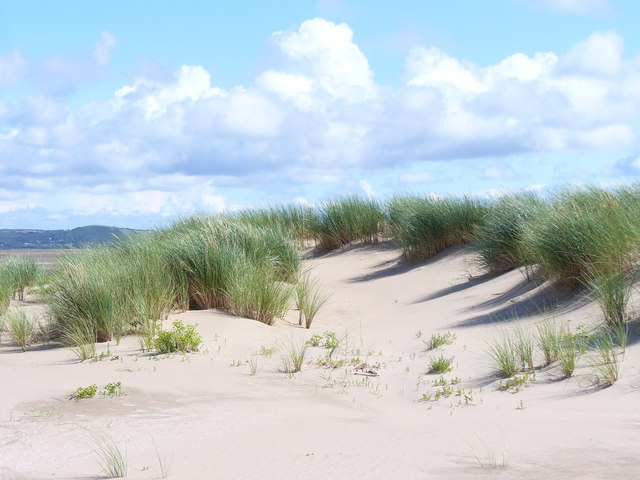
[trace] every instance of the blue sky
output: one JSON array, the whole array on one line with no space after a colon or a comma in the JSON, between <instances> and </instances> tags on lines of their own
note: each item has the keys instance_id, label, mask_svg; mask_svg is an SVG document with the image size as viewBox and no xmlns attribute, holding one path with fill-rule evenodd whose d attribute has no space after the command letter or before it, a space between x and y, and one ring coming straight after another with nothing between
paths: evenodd
<instances>
[{"instance_id":1,"label":"blue sky","mask_svg":"<svg viewBox=\"0 0 640 480\"><path fill-rule=\"evenodd\" d=\"M373 195L381 199L400 192L493 195L508 191L578 183L613 184L634 181L640 171L639 127L640 123L640 2L617 0L460 0L455 2L399 0L393 4L361 0L198 2L103 2L0 0L0 228L69 228L92 223L147 228L193 212L229 211L284 202L316 203L343 194Z\"/></svg>"}]
</instances>

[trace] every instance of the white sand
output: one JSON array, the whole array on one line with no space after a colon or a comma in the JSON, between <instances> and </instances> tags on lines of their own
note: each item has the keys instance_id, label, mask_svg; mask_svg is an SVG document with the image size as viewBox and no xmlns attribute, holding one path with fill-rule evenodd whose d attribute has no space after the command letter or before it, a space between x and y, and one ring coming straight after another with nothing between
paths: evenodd
<instances>
[{"instance_id":1,"label":"white sand","mask_svg":"<svg viewBox=\"0 0 640 480\"><path fill-rule=\"evenodd\" d=\"M79 363L69 349L34 346L26 354L9 345L6 334L0 352L0 479L88 479L102 476L88 431L101 431L127 447L128 479L160 478L158 455L171 464L169 479L419 479L501 478L536 479L634 479L640 476L637 456L640 445L640 348L634 326L618 383L608 389L594 389L590 370L584 361L573 379L563 380L557 367L537 371L535 383L517 393L497 391L499 381L486 357L486 341L499 331L491 315L497 312L512 323L510 310L544 304L546 290L527 282L521 272L471 280L473 255L465 249L453 249L425 263L411 268L397 265L398 251L376 246L357 246L308 261L331 300L307 331L298 327L296 311L273 327L213 311L189 312L170 316L197 325L205 341L201 353L163 357L142 355L136 337L108 347L120 359ZM280 354L259 357L262 370L252 377L245 362L258 350L305 340L330 329L344 340L335 359L359 357L361 361L380 365L378 378L355 375L353 366L327 370L314 364L327 350L313 347L304 370L291 377L281 371ZM424 393L435 393L434 376L426 374L429 356L455 356L455 369L445 377L462 379L457 387L472 395L468 406L458 395L427 402L420 401ZM595 304L564 299L556 312L573 326L599 323L600 314ZM96 398L75 402L67 398L78 387L120 381L127 396L114 399ZM456 342L435 352L426 352L423 342L436 332L455 332ZM534 325L542 316L522 318L522 325Z\"/></svg>"}]
</instances>

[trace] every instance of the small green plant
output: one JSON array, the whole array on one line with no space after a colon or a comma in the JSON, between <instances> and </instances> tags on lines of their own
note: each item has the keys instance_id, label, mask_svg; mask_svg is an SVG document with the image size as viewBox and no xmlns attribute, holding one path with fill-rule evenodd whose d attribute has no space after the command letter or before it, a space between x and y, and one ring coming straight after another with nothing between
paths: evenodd
<instances>
[{"instance_id":1,"label":"small green plant","mask_svg":"<svg viewBox=\"0 0 640 480\"><path fill-rule=\"evenodd\" d=\"M154 348L161 354L176 352L185 353L197 351L202 342L202 337L195 330L195 325L186 326L180 321L173 321L171 331L160 331L153 343Z\"/></svg>"},{"instance_id":2,"label":"small green plant","mask_svg":"<svg viewBox=\"0 0 640 480\"><path fill-rule=\"evenodd\" d=\"M261 346L260 348L259 355L264 356L270 357L273 356L276 352L276 348L274 347L266 348L268 347Z\"/></svg>"},{"instance_id":3,"label":"small green plant","mask_svg":"<svg viewBox=\"0 0 640 480\"><path fill-rule=\"evenodd\" d=\"M513 341L507 333L503 331L498 338L488 342L488 355L499 375L506 377L511 377L517 373L519 360L517 348Z\"/></svg>"},{"instance_id":4,"label":"small green plant","mask_svg":"<svg viewBox=\"0 0 640 480\"><path fill-rule=\"evenodd\" d=\"M434 398L437 402L441 397L448 398L452 395L453 395L454 391L452 387L449 385L444 385L437 389L436 390Z\"/></svg>"},{"instance_id":5,"label":"small green plant","mask_svg":"<svg viewBox=\"0 0 640 480\"><path fill-rule=\"evenodd\" d=\"M304 361L308 352L308 345L305 343L297 343L292 339L287 346L284 347L284 352L282 356L282 366L285 373L292 374L301 371L304 364Z\"/></svg>"},{"instance_id":6,"label":"small green plant","mask_svg":"<svg viewBox=\"0 0 640 480\"><path fill-rule=\"evenodd\" d=\"M431 357L428 367L428 373L447 373L453 369L453 363L454 357L447 358L442 355L438 357Z\"/></svg>"},{"instance_id":7,"label":"small green plant","mask_svg":"<svg viewBox=\"0 0 640 480\"><path fill-rule=\"evenodd\" d=\"M558 359L564 376L571 377L576 369L579 357L585 353L588 345L590 336L587 334L586 326L580 324L576 329L576 333L567 332L560 343L558 353Z\"/></svg>"},{"instance_id":8,"label":"small green plant","mask_svg":"<svg viewBox=\"0 0 640 480\"><path fill-rule=\"evenodd\" d=\"M591 366L597 379L598 384L604 387L608 387L612 385L619 379L620 371L620 364L614 343L610 333L606 331L595 337L594 342L594 355L588 360Z\"/></svg>"},{"instance_id":9,"label":"small green plant","mask_svg":"<svg viewBox=\"0 0 640 480\"><path fill-rule=\"evenodd\" d=\"M515 342L516 350L518 356L523 370L527 369L534 370L533 358L534 344L534 340L529 331L524 329L521 325L517 325L513 330L513 337Z\"/></svg>"},{"instance_id":10,"label":"small green plant","mask_svg":"<svg viewBox=\"0 0 640 480\"><path fill-rule=\"evenodd\" d=\"M322 345L322 341L323 337L319 334L315 334L310 337L310 339L305 343L310 346L314 347L318 347Z\"/></svg>"},{"instance_id":11,"label":"small green plant","mask_svg":"<svg viewBox=\"0 0 640 480\"><path fill-rule=\"evenodd\" d=\"M93 326L87 321L80 321L66 327L63 336L66 343L74 354L82 361L96 357L96 335Z\"/></svg>"},{"instance_id":12,"label":"small green plant","mask_svg":"<svg viewBox=\"0 0 640 480\"><path fill-rule=\"evenodd\" d=\"M312 280L307 271L300 279L296 286L296 297L297 307L299 311L299 325L303 325L303 319L307 329L309 329L315 317L321 308L325 305L328 300L328 296L319 292L317 279Z\"/></svg>"},{"instance_id":13,"label":"small green plant","mask_svg":"<svg viewBox=\"0 0 640 480\"><path fill-rule=\"evenodd\" d=\"M261 370L263 366L260 362L259 359L259 355L255 354L250 357L250 358L247 362L248 367L249 365L249 372L250 376L257 376L258 374Z\"/></svg>"},{"instance_id":14,"label":"small green plant","mask_svg":"<svg viewBox=\"0 0 640 480\"><path fill-rule=\"evenodd\" d=\"M306 343L306 345L316 347L320 346L330 350L328 356L330 359L335 352L340 346L341 342L334 331L325 331L323 335L314 334Z\"/></svg>"},{"instance_id":15,"label":"small green plant","mask_svg":"<svg viewBox=\"0 0 640 480\"><path fill-rule=\"evenodd\" d=\"M555 319L547 319L536 325L537 335L536 337L538 346L544 355L545 365L550 365L557 361L563 338L567 335L568 331L566 325Z\"/></svg>"},{"instance_id":16,"label":"small green plant","mask_svg":"<svg viewBox=\"0 0 640 480\"><path fill-rule=\"evenodd\" d=\"M160 471L160 475L159 478L164 479L169 478L172 467L172 458L167 457L166 453L161 453L158 448L154 440L154 446L156 453L157 458Z\"/></svg>"},{"instance_id":17,"label":"small green plant","mask_svg":"<svg viewBox=\"0 0 640 480\"><path fill-rule=\"evenodd\" d=\"M436 387L443 386L447 386L448 384L447 380L446 379L443 375L440 375L437 379L432 382L432 385Z\"/></svg>"},{"instance_id":18,"label":"small green plant","mask_svg":"<svg viewBox=\"0 0 640 480\"><path fill-rule=\"evenodd\" d=\"M613 325L609 328L612 338L614 338L618 346L620 347L622 355L624 356L626 349L629 331L627 323L619 323Z\"/></svg>"},{"instance_id":19,"label":"small green plant","mask_svg":"<svg viewBox=\"0 0 640 480\"><path fill-rule=\"evenodd\" d=\"M119 397L125 395L121 387L121 382L111 382L107 383L100 393L102 396L109 397Z\"/></svg>"},{"instance_id":20,"label":"small green plant","mask_svg":"<svg viewBox=\"0 0 640 480\"><path fill-rule=\"evenodd\" d=\"M514 393L521 391L523 388L528 387L531 383L535 382L535 374L524 373L526 374L517 377L517 375L507 380L503 383L501 380L498 386L498 390L503 391L510 391Z\"/></svg>"},{"instance_id":21,"label":"small green plant","mask_svg":"<svg viewBox=\"0 0 640 480\"><path fill-rule=\"evenodd\" d=\"M89 434L95 446L94 451L98 458L98 462L104 473L110 478L122 478L127 476L127 460L126 443L122 450L115 441L105 433L97 431L89 431Z\"/></svg>"},{"instance_id":22,"label":"small green plant","mask_svg":"<svg viewBox=\"0 0 640 480\"><path fill-rule=\"evenodd\" d=\"M96 395L97 391L97 385L94 384L86 387L80 387L71 395L70 399L77 401L88 398L92 398Z\"/></svg>"},{"instance_id":23,"label":"small green plant","mask_svg":"<svg viewBox=\"0 0 640 480\"><path fill-rule=\"evenodd\" d=\"M627 320L629 315L627 309L631 291L630 283L627 279L624 271L616 270L608 272L597 272L586 282L594 293L595 299L599 304L606 323L610 326L624 324Z\"/></svg>"},{"instance_id":24,"label":"small green plant","mask_svg":"<svg viewBox=\"0 0 640 480\"><path fill-rule=\"evenodd\" d=\"M16 345L20 346L23 352L33 343L36 338L36 330L33 323L22 310L9 310L5 315L5 324L8 333L11 339Z\"/></svg>"},{"instance_id":25,"label":"small green plant","mask_svg":"<svg viewBox=\"0 0 640 480\"><path fill-rule=\"evenodd\" d=\"M448 332L441 334L433 334L428 341L423 341L427 349L428 350L436 349L445 345L449 345L453 344L456 338L455 333Z\"/></svg>"}]
</instances>

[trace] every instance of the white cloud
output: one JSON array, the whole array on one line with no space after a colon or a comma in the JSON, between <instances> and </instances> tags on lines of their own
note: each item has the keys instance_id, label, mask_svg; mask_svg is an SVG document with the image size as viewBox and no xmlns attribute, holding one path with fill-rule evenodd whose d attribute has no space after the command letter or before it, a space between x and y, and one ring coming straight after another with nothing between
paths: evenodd
<instances>
[{"instance_id":1,"label":"white cloud","mask_svg":"<svg viewBox=\"0 0 640 480\"><path fill-rule=\"evenodd\" d=\"M308 196L305 186L338 190L354 178L361 178L360 187L368 196L374 194L366 178L374 168L379 172L426 160L479 159L476 170L493 179L509 179L508 170L491 167L510 155L533 153L552 154L638 150L637 125L640 115L640 60L625 60L622 38L614 32L596 32L565 53L541 52L530 55L516 52L493 65L481 66L456 58L433 46L416 47L407 55L404 85L384 88L376 84L369 64L347 25L313 18L292 32L277 32L272 38L278 60L257 74L253 84L221 89L204 66L183 65L168 79L138 77L115 91L108 101L90 103L74 110L68 107L66 97L46 88L29 94L21 106L0 108L0 155L13 161L0 163L2 188L33 192L24 205L46 205L48 209L86 215L170 215L203 209L234 209L221 187L253 189L276 197L286 192L291 198ZM86 80L76 63L59 58L47 66L58 65L73 88ZM93 68L108 61L116 39L106 32L93 52ZM442 180L428 169L412 173L393 173L404 184L425 184ZM8 77L2 63L22 63L19 51L0 57L0 84L17 81ZM62 192L51 196L51 185L59 185Z\"/></svg>"},{"instance_id":2,"label":"white cloud","mask_svg":"<svg viewBox=\"0 0 640 480\"><path fill-rule=\"evenodd\" d=\"M273 37L287 66L293 74L300 75L303 71L310 79L314 89L325 93L332 97L349 103L367 100L376 96L377 88L373 80L373 73L365 56L353 40L353 32L346 23L336 24L320 18L304 21L297 32L277 32ZM267 72L273 80L273 72ZM259 83L266 80L258 78ZM287 79L281 76L279 80Z\"/></svg>"},{"instance_id":3,"label":"white cloud","mask_svg":"<svg viewBox=\"0 0 640 480\"><path fill-rule=\"evenodd\" d=\"M613 31L607 31L603 32L596 32L592 34L584 41L573 46L563 59L561 66L568 71L578 73L601 75L615 75L619 73L622 67L623 61L623 51L624 43L622 37Z\"/></svg>"},{"instance_id":4,"label":"white cloud","mask_svg":"<svg viewBox=\"0 0 640 480\"><path fill-rule=\"evenodd\" d=\"M375 193L373 188L371 184L365 179L361 179L359 182L359 185L366 197L370 199L374 197Z\"/></svg>"},{"instance_id":5,"label":"white cloud","mask_svg":"<svg viewBox=\"0 0 640 480\"><path fill-rule=\"evenodd\" d=\"M108 31L102 31L101 37L99 41L95 46L93 52L93 56L96 62L99 66L103 66L107 65L111 58L114 49L117 43L116 37L112 33Z\"/></svg>"}]
</instances>

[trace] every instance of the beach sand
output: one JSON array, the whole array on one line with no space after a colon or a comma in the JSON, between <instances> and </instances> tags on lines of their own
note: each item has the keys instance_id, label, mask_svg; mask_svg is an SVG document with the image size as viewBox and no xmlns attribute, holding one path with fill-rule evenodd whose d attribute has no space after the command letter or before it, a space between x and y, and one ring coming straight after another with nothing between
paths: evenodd
<instances>
[{"instance_id":1,"label":"beach sand","mask_svg":"<svg viewBox=\"0 0 640 480\"><path fill-rule=\"evenodd\" d=\"M640 446L640 347L635 323L632 327L619 381L609 388L597 389L585 358L573 377L565 380L557 366L538 369L531 384L517 393L497 390L500 383L487 356L486 342L516 323L528 329L553 313L573 329L582 324L594 326L602 320L598 307L580 294L571 296L528 280L521 270L494 277L481 276L472 251L463 247L451 249L426 262L411 266L398 264L399 252L384 245L354 246L307 260L330 300L308 330L298 327L295 310L273 327L216 311L194 311L172 314L167 323L177 320L196 325L205 342L199 352L186 355L156 356L142 353L137 337L126 337L118 344L99 344L98 349L111 355L100 361L80 363L67 347L34 345L25 353L10 344L5 333L0 351L0 479L103 479L91 432L107 433L126 452L130 479L163 478L159 460L170 465L168 479L458 479L462 478L575 479L637 479L640 474L637 457ZM302 371L292 375L282 370L281 356L287 347L333 330L342 343L332 359L348 363L336 369L319 366L316 361L327 356L327 349L312 346ZM444 377L459 380L451 397L434 400L436 375L426 373L430 356L454 357L454 369ZM77 388L95 384L100 386L119 381L126 395L116 398L68 399ZM432 334L454 332L455 343L427 352L424 343ZM357 375L356 363L365 363L377 370L378 376ZM252 377L247 361L254 358L260 371ZM28 302L23 305L35 316L41 307ZM274 355L254 355L261 350L275 349Z\"/></svg>"}]
</instances>

